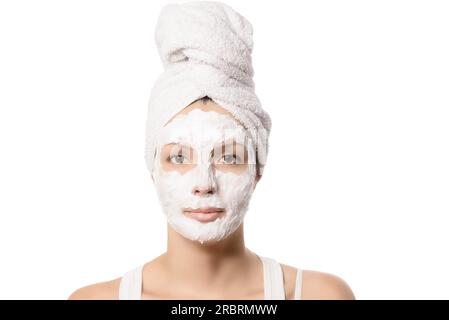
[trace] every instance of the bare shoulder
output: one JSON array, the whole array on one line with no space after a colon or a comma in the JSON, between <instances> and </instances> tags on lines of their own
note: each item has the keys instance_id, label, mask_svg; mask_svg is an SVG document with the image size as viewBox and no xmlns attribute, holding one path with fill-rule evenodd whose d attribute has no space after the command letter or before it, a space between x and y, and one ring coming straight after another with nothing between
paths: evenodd
<instances>
[{"instance_id":1,"label":"bare shoulder","mask_svg":"<svg viewBox=\"0 0 449 320\"><path fill-rule=\"evenodd\" d=\"M302 299L307 300L354 300L356 299L349 285L340 277L336 275L324 272L309 270L303 270L302 277Z\"/></svg>"},{"instance_id":2,"label":"bare shoulder","mask_svg":"<svg viewBox=\"0 0 449 320\"><path fill-rule=\"evenodd\" d=\"M280 265L281 265L283 273L284 281L284 288L285 292L286 300L292 300L294 299L295 289L297 270L297 268L293 267L293 266L281 263Z\"/></svg>"},{"instance_id":3,"label":"bare shoulder","mask_svg":"<svg viewBox=\"0 0 449 320\"><path fill-rule=\"evenodd\" d=\"M118 292L121 278L117 278L112 280L93 284L80 288L75 291L69 296L68 300L118 300Z\"/></svg>"}]
</instances>

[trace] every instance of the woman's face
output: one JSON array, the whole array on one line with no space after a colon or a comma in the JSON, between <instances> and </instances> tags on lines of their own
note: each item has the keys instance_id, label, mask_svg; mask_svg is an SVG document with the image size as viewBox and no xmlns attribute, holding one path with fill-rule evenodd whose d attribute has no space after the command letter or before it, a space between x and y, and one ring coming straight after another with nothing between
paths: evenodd
<instances>
[{"instance_id":1,"label":"woman's face","mask_svg":"<svg viewBox=\"0 0 449 320\"><path fill-rule=\"evenodd\" d=\"M242 222L257 180L256 171L255 149L247 131L229 112L209 100L206 105L200 100L184 109L169 121L162 129L159 136L153 177L160 202L171 226L179 233L192 240L203 242L221 240L236 230Z\"/></svg>"}]
</instances>

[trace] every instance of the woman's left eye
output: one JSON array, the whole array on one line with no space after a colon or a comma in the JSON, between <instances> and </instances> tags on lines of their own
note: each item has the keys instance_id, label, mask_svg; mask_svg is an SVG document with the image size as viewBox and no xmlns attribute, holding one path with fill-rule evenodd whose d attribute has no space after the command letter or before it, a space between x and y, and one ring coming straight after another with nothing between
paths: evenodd
<instances>
[{"instance_id":1,"label":"woman's left eye","mask_svg":"<svg viewBox=\"0 0 449 320\"><path fill-rule=\"evenodd\" d=\"M236 155L232 154L227 154L229 155L224 155L222 158L223 162L226 164L235 164L237 159Z\"/></svg>"}]
</instances>

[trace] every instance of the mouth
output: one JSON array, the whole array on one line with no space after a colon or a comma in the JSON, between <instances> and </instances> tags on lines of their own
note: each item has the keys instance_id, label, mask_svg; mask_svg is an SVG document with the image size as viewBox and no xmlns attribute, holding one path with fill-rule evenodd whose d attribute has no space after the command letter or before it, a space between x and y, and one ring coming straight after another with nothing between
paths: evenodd
<instances>
[{"instance_id":1,"label":"mouth","mask_svg":"<svg viewBox=\"0 0 449 320\"><path fill-rule=\"evenodd\" d=\"M219 217L224 214L225 210L223 208L209 207L207 208L203 208L193 209L189 208L183 209L184 214L188 217L196 220L202 222L210 222L215 220Z\"/></svg>"}]
</instances>

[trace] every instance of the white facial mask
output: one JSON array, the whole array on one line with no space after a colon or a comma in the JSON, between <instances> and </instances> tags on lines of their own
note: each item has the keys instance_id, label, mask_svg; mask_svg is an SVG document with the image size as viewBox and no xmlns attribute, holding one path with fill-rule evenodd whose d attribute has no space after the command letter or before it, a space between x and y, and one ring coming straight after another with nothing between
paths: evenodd
<instances>
[{"instance_id":1,"label":"white facial mask","mask_svg":"<svg viewBox=\"0 0 449 320\"><path fill-rule=\"evenodd\" d=\"M153 175L155 185L161 205L171 227L177 232L187 238L202 243L210 241L219 241L225 238L235 231L241 224L247 211L249 202L255 185L256 171L255 151L253 143L244 127L231 116L213 111L203 111L199 109L194 109L186 114L179 114L160 131ZM247 168L239 174L232 172L220 170L216 168L210 155L216 146L232 139L246 146L248 154ZM189 146L196 152L197 160L193 167L188 171L183 173L176 171L163 171L160 160L161 150L164 145L173 142ZM213 221L201 222L185 215L183 208L199 209L208 207L225 208L225 213ZM205 195L198 195L193 192L195 187L207 188L212 187L215 192Z\"/></svg>"}]
</instances>

